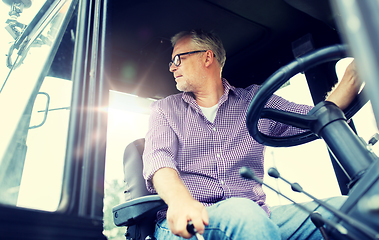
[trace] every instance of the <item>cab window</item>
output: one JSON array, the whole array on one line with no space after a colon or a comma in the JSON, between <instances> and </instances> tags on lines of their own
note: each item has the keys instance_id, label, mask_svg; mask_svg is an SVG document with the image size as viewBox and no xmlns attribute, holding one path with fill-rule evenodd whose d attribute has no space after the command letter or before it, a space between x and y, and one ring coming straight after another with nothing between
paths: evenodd
<instances>
[{"instance_id":1,"label":"cab window","mask_svg":"<svg viewBox=\"0 0 379 240\"><path fill-rule=\"evenodd\" d=\"M13 1L1 1L0 6L0 22L6 25L0 29L0 53L1 58L0 69L0 110L2 118L0 129L0 204L49 211L57 210L61 197L64 166L71 98L72 83L69 78L55 77L50 68L52 59L59 46L70 16L69 11L72 1L51 1L23 1L18 5L8 5ZM67 59L68 64L72 64L72 59Z\"/></svg>"},{"instance_id":2,"label":"cab window","mask_svg":"<svg viewBox=\"0 0 379 240\"><path fill-rule=\"evenodd\" d=\"M125 228L116 228L113 222L112 208L117 205L125 201L124 192L124 184L123 161L124 151L127 145L140 138L144 138L148 130L149 110L150 104L156 100L143 98L133 95L115 91L110 91L108 114L107 150L106 155L105 181L104 211L104 234L110 239L123 239L125 232Z\"/></svg>"}]
</instances>

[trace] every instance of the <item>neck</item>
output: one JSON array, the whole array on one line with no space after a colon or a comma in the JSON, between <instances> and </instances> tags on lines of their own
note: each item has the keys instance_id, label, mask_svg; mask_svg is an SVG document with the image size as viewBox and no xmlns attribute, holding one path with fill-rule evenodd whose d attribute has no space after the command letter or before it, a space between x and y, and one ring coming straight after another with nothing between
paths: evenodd
<instances>
[{"instance_id":1,"label":"neck","mask_svg":"<svg viewBox=\"0 0 379 240\"><path fill-rule=\"evenodd\" d=\"M224 92L224 89L223 84L221 78L218 78L211 81L208 81L208 84L204 85L204 88L197 92L196 93L194 92L195 97L197 102L199 106L204 107L211 107L217 104L219 101Z\"/></svg>"}]
</instances>

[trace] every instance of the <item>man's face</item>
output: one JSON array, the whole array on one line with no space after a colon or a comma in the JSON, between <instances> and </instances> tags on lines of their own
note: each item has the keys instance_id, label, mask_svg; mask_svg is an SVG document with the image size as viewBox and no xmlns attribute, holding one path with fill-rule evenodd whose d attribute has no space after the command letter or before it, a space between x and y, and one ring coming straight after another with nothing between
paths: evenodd
<instances>
[{"instance_id":1,"label":"man's face","mask_svg":"<svg viewBox=\"0 0 379 240\"><path fill-rule=\"evenodd\" d=\"M201 67L201 62L199 56L202 52L187 54L180 56L180 65L175 67L175 63L171 65L169 70L173 73L175 80L177 84L176 86L179 91L190 92L195 92L201 81L200 71ZM172 59L178 54L180 54L195 51L197 50L192 42L190 38L185 38L178 41L175 46L173 50Z\"/></svg>"}]
</instances>

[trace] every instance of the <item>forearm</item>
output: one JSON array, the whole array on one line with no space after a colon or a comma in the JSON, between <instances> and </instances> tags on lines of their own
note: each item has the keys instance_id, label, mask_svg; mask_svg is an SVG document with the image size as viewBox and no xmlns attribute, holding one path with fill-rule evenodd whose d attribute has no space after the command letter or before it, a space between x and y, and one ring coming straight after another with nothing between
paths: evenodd
<instances>
[{"instance_id":1,"label":"forearm","mask_svg":"<svg viewBox=\"0 0 379 240\"><path fill-rule=\"evenodd\" d=\"M327 97L326 101L329 101L335 103L339 108L343 110L347 108L354 99L356 96L358 92L358 90L356 90L354 86L348 86L343 88L340 86L339 86Z\"/></svg>"},{"instance_id":2,"label":"forearm","mask_svg":"<svg viewBox=\"0 0 379 240\"><path fill-rule=\"evenodd\" d=\"M154 174L153 179L153 184L155 189L161 198L165 201L168 206L184 199L193 199L190 193L180 178L175 170L171 168L161 168Z\"/></svg>"},{"instance_id":3,"label":"forearm","mask_svg":"<svg viewBox=\"0 0 379 240\"><path fill-rule=\"evenodd\" d=\"M361 85L361 83L358 77L354 62L352 62L347 68L340 83L339 84L331 93L327 98L326 100L334 103L340 108L343 110L349 106L350 104L354 99L358 93Z\"/></svg>"},{"instance_id":4,"label":"forearm","mask_svg":"<svg viewBox=\"0 0 379 240\"><path fill-rule=\"evenodd\" d=\"M207 225L209 220L206 209L203 204L193 198L189 191L184 184L175 170L170 168L162 168L155 173L153 177L153 184L159 196L168 204L167 219L170 229L173 234L187 238L191 237L186 228L188 221L192 221L196 229L199 233L203 233L205 228L204 224Z\"/></svg>"}]
</instances>

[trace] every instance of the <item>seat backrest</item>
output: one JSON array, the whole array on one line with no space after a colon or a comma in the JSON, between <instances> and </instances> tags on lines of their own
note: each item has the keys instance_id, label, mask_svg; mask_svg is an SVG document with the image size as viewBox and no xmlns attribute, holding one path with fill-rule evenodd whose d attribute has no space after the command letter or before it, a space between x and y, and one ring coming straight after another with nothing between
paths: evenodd
<instances>
[{"instance_id":1,"label":"seat backrest","mask_svg":"<svg viewBox=\"0 0 379 240\"><path fill-rule=\"evenodd\" d=\"M126 146L124 153L123 165L124 167L124 177L125 187L124 192L126 201L137 198L142 196L151 195L151 193L147 191L145 181L142 174L143 168L142 156L144 148L145 143L145 139L138 139Z\"/></svg>"},{"instance_id":2,"label":"seat backrest","mask_svg":"<svg viewBox=\"0 0 379 240\"><path fill-rule=\"evenodd\" d=\"M124 178L125 186L124 193L126 202L113 208L114 217L114 221L117 226L128 225L125 236L127 240L137 240L154 239L154 231L156 212L166 206L164 202L155 193L154 195L147 191L145 180L143 177L143 167L142 156L146 139L138 139L126 146L124 153L123 165L124 167Z\"/></svg>"}]
</instances>

